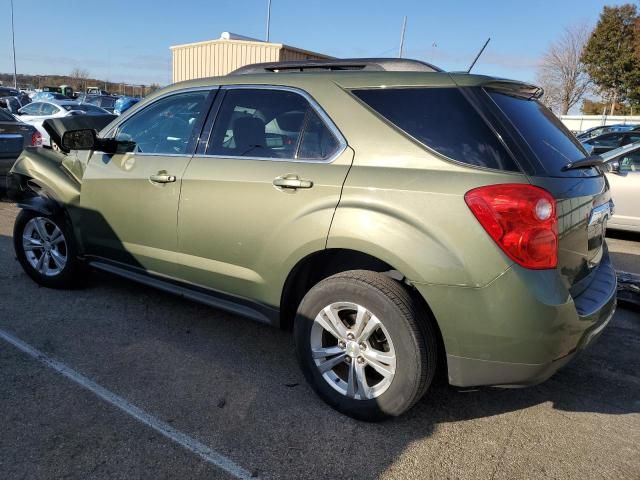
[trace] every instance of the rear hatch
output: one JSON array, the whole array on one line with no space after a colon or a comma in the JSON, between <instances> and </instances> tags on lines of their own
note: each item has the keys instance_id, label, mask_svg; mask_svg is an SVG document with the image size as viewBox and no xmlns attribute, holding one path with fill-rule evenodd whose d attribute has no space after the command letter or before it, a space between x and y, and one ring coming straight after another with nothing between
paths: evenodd
<instances>
[{"instance_id":1,"label":"rear hatch","mask_svg":"<svg viewBox=\"0 0 640 480\"><path fill-rule=\"evenodd\" d=\"M540 92L534 92L530 86L520 86L514 83L495 82L485 85L476 97L479 104L494 116L497 133L501 136L532 183L549 191L557 202L559 250L558 255L558 270L573 297L578 296L589 286L592 273L596 271L606 254L605 235L606 223L612 212L611 198L608 184L602 172L594 167L575 169L566 169L566 165L589 156L580 143L550 110L543 106L536 98Z\"/></svg>"}]
</instances>

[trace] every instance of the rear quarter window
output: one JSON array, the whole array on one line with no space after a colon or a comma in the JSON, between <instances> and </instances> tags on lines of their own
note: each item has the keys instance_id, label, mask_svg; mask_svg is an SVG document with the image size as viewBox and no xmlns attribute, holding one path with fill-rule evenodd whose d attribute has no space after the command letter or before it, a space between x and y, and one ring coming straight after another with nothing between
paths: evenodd
<instances>
[{"instance_id":1,"label":"rear quarter window","mask_svg":"<svg viewBox=\"0 0 640 480\"><path fill-rule=\"evenodd\" d=\"M448 158L469 165L507 171L520 171L520 169L494 132L458 89L454 87L440 88L404 88L366 89L352 90L353 94L392 124L423 145Z\"/></svg>"}]
</instances>

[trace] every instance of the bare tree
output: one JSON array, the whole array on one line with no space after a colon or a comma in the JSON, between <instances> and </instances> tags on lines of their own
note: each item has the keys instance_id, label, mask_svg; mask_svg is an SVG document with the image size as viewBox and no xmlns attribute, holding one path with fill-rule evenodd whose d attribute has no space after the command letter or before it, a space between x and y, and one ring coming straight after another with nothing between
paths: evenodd
<instances>
[{"instance_id":1,"label":"bare tree","mask_svg":"<svg viewBox=\"0 0 640 480\"><path fill-rule=\"evenodd\" d=\"M74 84L74 88L77 90L84 90L86 87L86 81L89 77L89 73L87 70L79 68L74 68L70 74L70 76L73 80Z\"/></svg>"},{"instance_id":2,"label":"bare tree","mask_svg":"<svg viewBox=\"0 0 640 480\"><path fill-rule=\"evenodd\" d=\"M556 112L562 115L567 114L570 109L579 102L591 86L591 81L586 73L584 65L581 60L582 53L592 30L586 25L577 25L566 29L562 36L555 42L551 44L545 53L539 66L537 74L537 82L545 89L545 94L542 99L543 103Z\"/></svg>"}]
</instances>

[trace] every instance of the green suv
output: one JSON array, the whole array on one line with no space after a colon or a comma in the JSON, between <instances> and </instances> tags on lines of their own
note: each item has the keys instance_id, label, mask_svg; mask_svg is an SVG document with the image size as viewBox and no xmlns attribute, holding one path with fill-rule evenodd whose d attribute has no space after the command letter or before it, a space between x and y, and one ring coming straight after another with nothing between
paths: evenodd
<instances>
[{"instance_id":1,"label":"green suv","mask_svg":"<svg viewBox=\"0 0 640 480\"><path fill-rule=\"evenodd\" d=\"M440 366L453 386L522 386L544 381L594 339L611 319L615 308L616 280L603 235L612 210L609 188L596 157L591 157L553 114L539 103L540 88L519 82L471 74L445 72L429 64L408 60L359 59L265 64L246 67L227 76L175 84L153 94L102 129L63 127L60 141L65 154L42 148L26 150L11 169L10 195L23 209L15 222L15 252L26 273L41 285L58 289L80 285L89 266L295 332L298 359L306 379L324 401L347 415L367 420L400 415L420 400Z\"/></svg>"}]
</instances>

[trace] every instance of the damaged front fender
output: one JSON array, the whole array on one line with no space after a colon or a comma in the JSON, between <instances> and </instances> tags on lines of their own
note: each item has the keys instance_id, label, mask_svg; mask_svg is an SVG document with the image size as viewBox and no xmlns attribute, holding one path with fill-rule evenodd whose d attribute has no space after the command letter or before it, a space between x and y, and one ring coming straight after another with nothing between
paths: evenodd
<instances>
[{"instance_id":1,"label":"damaged front fender","mask_svg":"<svg viewBox=\"0 0 640 480\"><path fill-rule=\"evenodd\" d=\"M78 168L76 159L45 148L26 148L14 164L9 174L7 195L9 199L19 204L34 204L29 200L35 197L42 197L46 202L41 201L35 203L61 206L78 205L80 196L82 168Z\"/></svg>"}]
</instances>

